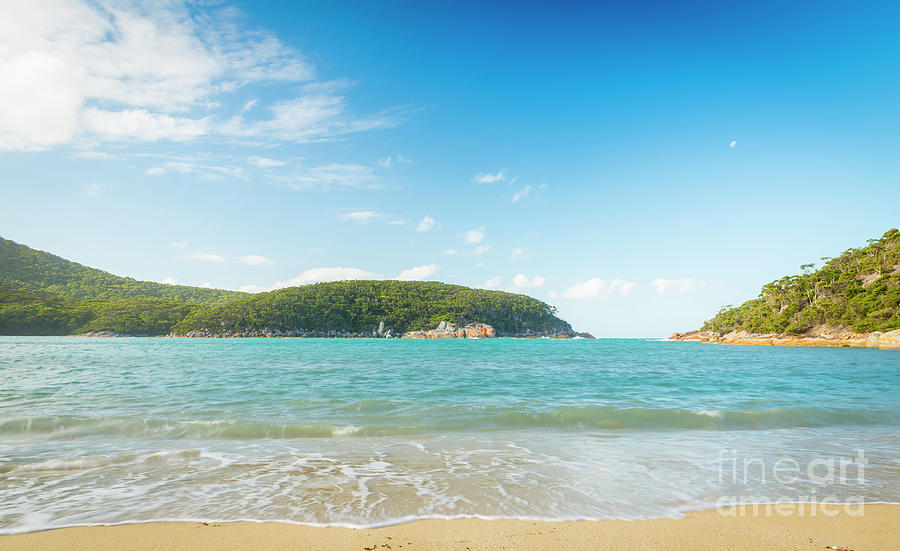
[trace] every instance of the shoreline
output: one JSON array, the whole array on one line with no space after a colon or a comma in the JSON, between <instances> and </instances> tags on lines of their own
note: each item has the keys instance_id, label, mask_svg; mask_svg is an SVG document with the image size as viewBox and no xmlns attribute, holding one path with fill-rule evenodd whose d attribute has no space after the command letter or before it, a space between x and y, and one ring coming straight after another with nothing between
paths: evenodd
<instances>
[{"instance_id":1,"label":"shoreline","mask_svg":"<svg viewBox=\"0 0 900 551\"><path fill-rule=\"evenodd\" d=\"M476 518L414 520L372 528L357 528L270 521L203 522L193 521L153 521L114 525L76 526L0 536L0 550L76 549L109 550L126 548L135 550L188 549L279 549L332 550L341 549L391 551L410 549L492 550L497 549L597 549L712 550L748 548L798 550L825 549L863 551L898 547L900 537L891 535L896 520L900 515L900 504L871 503L847 506L824 504L820 502L737 506L688 512L683 517L634 520L579 520L567 521L525 520L492 520Z\"/></svg>"},{"instance_id":2,"label":"shoreline","mask_svg":"<svg viewBox=\"0 0 900 551\"><path fill-rule=\"evenodd\" d=\"M883 350L900 350L900 329L888 332L854 333L848 331L824 333L814 333L798 335L774 334L754 334L741 331L726 333L721 335L706 331L695 330L681 333L675 333L666 340L673 341L696 341L715 344L758 346L815 347L868 348Z\"/></svg>"}]
</instances>

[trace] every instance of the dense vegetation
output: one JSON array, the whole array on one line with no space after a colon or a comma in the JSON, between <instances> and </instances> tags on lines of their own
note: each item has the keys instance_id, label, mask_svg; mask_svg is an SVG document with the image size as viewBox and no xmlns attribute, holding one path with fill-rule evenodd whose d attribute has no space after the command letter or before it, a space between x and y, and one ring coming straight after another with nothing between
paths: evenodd
<instances>
[{"instance_id":1,"label":"dense vegetation","mask_svg":"<svg viewBox=\"0 0 900 551\"><path fill-rule=\"evenodd\" d=\"M219 306L197 309L175 327L176 332L207 331L218 333L268 330L293 331L297 329L370 333L382 322L396 333L433 328L442 320L460 324L480 322L492 325L500 335L534 334L571 331L569 325L555 316L555 308L525 295L476 289L434 282L404 281L384 281L346 281L315 284L262 293Z\"/></svg>"},{"instance_id":2,"label":"dense vegetation","mask_svg":"<svg viewBox=\"0 0 900 551\"><path fill-rule=\"evenodd\" d=\"M382 322L396 334L410 330L434 328L441 320L458 323L481 322L490 324L502 335L571 332L569 325L555 316L555 309L540 301L523 295L429 282L371 281L348 281L317 284L252 295L231 291L159 284L120 277L0 238L0 335L60 335L104 331L134 335L159 335L200 330L215 334L268 330L292 331L296 330L370 333Z\"/></svg>"},{"instance_id":3,"label":"dense vegetation","mask_svg":"<svg viewBox=\"0 0 900 551\"><path fill-rule=\"evenodd\" d=\"M234 291L155 283L117 276L64 259L55 255L0 238L0 287L13 290L34 291L69 299L86 299L92 301L137 298L149 298L173 300L193 304L209 304L222 303L247 295Z\"/></svg>"},{"instance_id":4,"label":"dense vegetation","mask_svg":"<svg viewBox=\"0 0 900 551\"><path fill-rule=\"evenodd\" d=\"M764 286L758 298L746 302L738 307L726 306L703 326L703 330L721 334L737 330L758 334L780 333L803 334L823 325L860 332L887 331L900 328L900 232L892 228L879 239L871 239L865 247L848 250L836 258L822 258L823 266L816 271L814 264L801 265L802 274L785 277Z\"/></svg>"},{"instance_id":5,"label":"dense vegetation","mask_svg":"<svg viewBox=\"0 0 900 551\"><path fill-rule=\"evenodd\" d=\"M246 296L239 292L146 282L117 276L0 238L0 334L31 335L60 335L98 331L111 331L124 334L149 335L165 334L194 309L203 305L218 304Z\"/></svg>"}]
</instances>

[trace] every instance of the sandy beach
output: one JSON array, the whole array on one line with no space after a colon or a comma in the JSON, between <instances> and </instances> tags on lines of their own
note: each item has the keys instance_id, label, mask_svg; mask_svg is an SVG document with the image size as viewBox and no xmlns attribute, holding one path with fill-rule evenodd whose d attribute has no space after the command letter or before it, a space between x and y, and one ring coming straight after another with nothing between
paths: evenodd
<instances>
[{"instance_id":1,"label":"sandy beach","mask_svg":"<svg viewBox=\"0 0 900 551\"><path fill-rule=\"evenodd\" d=\"M513 549L553 550L725 550L748 549L797 551L835 549L859 551L900 549L900 538L895 531L900 515L900 505L869 504L860 516L831 505L828 510L802 505L780 505L780 514L766 514L762 505L755 515L750 507L694 512L683 518L624 521L535 522L523 520L423 520L374 529L358 529L274 523L237 522L231 523L167 522L91 527L76 527L0 537L0 550L178 550L283 550L287 549L380 551L405 549L452 550L466 551Z\"/></svg>"}]
</instances>

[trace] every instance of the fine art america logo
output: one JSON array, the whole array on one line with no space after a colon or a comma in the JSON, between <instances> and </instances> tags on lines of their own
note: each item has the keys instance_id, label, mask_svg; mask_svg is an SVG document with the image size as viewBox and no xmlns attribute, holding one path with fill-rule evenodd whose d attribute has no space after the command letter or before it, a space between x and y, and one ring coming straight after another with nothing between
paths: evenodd
<instances>
[{"instance_id":1,"label":"fine art america logo","mask_svg":"<svg viewBox=\"0 0 900 551\"><path fill-rule=\"evenodd\" d=\"M798 516L836 516L842 511L851 516L863 516L865 496L853 494L853 488L865 488L865 468L868 462L863 449L858 449L855 457L821 456L802 463L793 458L785 456L772 460L739 456L736 449L721 449L718 456L718 481L720 485L746 488L776 485L783 492L794 490L794 495L728 495L720 497L717 502L717 508L720 514L726 516L755 516L759 515Z\"/></svg>"}]
</instances>

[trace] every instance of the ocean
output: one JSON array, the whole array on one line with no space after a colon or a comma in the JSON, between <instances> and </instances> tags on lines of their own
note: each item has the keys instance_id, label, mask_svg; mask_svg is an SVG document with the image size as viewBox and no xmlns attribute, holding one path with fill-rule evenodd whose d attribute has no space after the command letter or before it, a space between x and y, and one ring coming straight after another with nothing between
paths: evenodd
<instances>
[{"instance_id":1,"label":"ocean","mask_svg":"<svg viewBox=\"0 0 900 551\"><path fill-rule=\"evenodd\" d=\"M144 338L0 337L0 533L68 526L158 520L267 520L364 527L422 518L637 519L680 515L685 512L745 501L900 502L900 353L873 349L752 347L635 339L562 340L204 339Z\"/></svg>"}]
</instances>

